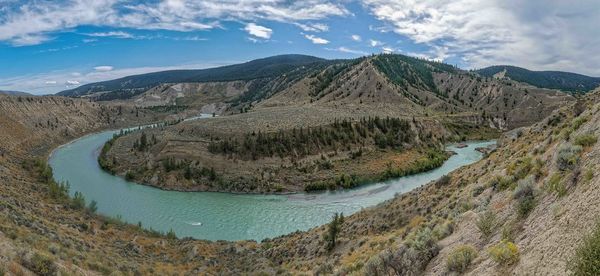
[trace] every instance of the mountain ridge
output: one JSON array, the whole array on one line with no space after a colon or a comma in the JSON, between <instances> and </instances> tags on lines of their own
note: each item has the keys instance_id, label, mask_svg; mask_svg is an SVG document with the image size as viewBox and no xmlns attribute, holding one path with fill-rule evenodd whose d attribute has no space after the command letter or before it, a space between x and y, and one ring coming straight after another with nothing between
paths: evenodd
<instances>
[{"instance_id":1,"label":"mountain ridge","mask_svg":"<svg viewBox=\"0 0 600 276\"><path fill-rule=\"evenodd\" d=\"M87 84L76 88L59 92L57 95L75 97L85 96L95 93L103 93L108 92L125 94L122 96L134 96L160 84L167 83L199 82L216 81L227 81L257 79L273 77L280 74L284 74L298 67L315 63L324 62L324 59L306 55L279 55L250 61L243 63L204 69L175 70L171 70L128 76L117 79Z\"/></svg>"},{"instance_id":2,"label":"mountain ridge","mask_svg":"<svg viewBox=\"0 0 600 276\"><path fill-rule=\"evenodd\" d=\"M593 77L576 73L561 71L536 71L516 66L506 65L496 65L476 70L474 72L486 77L493 77L501 73L503 78L509 78L513 80L530 84L537 87L543 88L556 89L570 92L583 93L588 92L600 86L600 77Z\"/></svg>"}]
</instances>

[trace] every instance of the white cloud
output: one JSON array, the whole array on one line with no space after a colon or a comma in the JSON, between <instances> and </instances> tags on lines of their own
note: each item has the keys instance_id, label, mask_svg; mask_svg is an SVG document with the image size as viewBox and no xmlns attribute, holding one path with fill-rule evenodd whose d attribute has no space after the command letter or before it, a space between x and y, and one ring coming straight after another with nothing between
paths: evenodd
<instances>
[{"instance_id":1,"label":"white cloud","mask_svg":"<svg viewBox=\"0 0 600 276\"><path fill-rule=\"evenodd\" d=\"M440 58L454 55L462 57L465 63L473 67L480 67L496 64L512 64L536 70L560 70L580 72L600 76L600 55L597 55L597 48L600 43L600 6L596 0L567 1L553 0L548 1L536 0L529 1L513 0L423 0L419 1L409 0L362 0L364 4L376 18L383 22L396 33L407 37L417 43L428 45L433 48L428 55Z\"/></svg>"},{"instance_id":2,"label":"white cloud","mask_svg":"<svg viewBox=\"0 0 600 276\"><path fill-rule=\"evenodd\" d=\"M392 48L390 47L382 47L383 54L384 53L392 53L396 51Z\"/></svg>"},{"instance_id":3,"label":"white cloud","mask_svg":"<svg viewBox=\"0 0 600 276\"><path fill-rule=\"evenodd\" d=\"M314 44L328 44L329 42L329 41L323 38L317 37L313 35L309 34L304 34L304 37L311 41Z\"/></svg>"},{"instance_id":4,"label":"white cloud","mask_svg":"<svg viewBox=\"0 0 600 276\"><path fill-rule=\"evenodd\" d=\"M134 35L131 34L126 32L120 31L111 31L109 32L103 32L89 33L85 34L85 35L93 37L107 37L126 38L134 38Z\"/></svg>"},{"instance_id":5,"label":"white cloud","mask_svg":"<svg viewBox=\"0 0 600 276\"><path fill-rule=\"evenodd\" d=\"M313 24L309 24L295 23L295 25L296 25L302 29L303 31L310 32L326 32L329 30L329 26L325 24L319 23Z\"/></svg>"},{"instance_id":6,"label":"white cloud","mask_svg":"<svg viewBox=\"0 0 600 276\"><path fill-rule=\"evenodd\" d=\"M369 54L367 52L358 50L354 50L343 46L333 49L329 48L326 48L327 50L336 51L347 53L364 56Z\"/></svg>"},{"instance_id":7,"label":"white cloud","mask_svg":"<svg viewBox=\"0 0 600 276\"><path fill-rule=\"evenodd\" d=\"M66 85L70 86L71 85L79 85L80 83L79 81L73 80L67 80L66 83Z\"/></svg>"},{"instance_id":8,"label":"white cloud","mask_svg":"<svg viewBox=\"0 0 600 276\"><path fill-rule=\"evenodd\" d=\"M50 85L58 84L57 83L57 81L52 80L50 81L45 81L45 84Z\"/></svg>"},{"instance_id":9,"label":"white cloud","mask_svg":"<svg viewBox=\"0 0 600 276\"><path fill-rule=\"evenodd\" d=\"M14 37L10 42L12 45L18 47L23 46L36 45L51 39L49 37L44 35L38 34L24 34L26 35L22 35Z\"/></svg>"},{"instance_id":10,"label":"white cloud","mask_svg":"<svg viewBox=\"0 0 600 276\"><path fill-rule=\"evenodd\" d=\"M351 14L343 5L325 0L290 1L282 0L247 0L243 1L229 0L166 0L135 4L130 1L114 0L64 0L48 1L24 0L7 2L0 13L0 41L7 41L18 46L38 44L51 39L51 34L87 25L120 28L128 28L150 30L160 29L164 30L183 31L206 30L221 26L219 21L246 21L267 20L291 23L312 20L320 20L333 16L345 16ZM316 30L325 31L328 26L321 24L306 25ZM122 35L114 37L127 37Z\"/></svg>"},{"instance_id":11,"label":"white cloud","mask_svg":"<svg viewBox=\"0 0 600 276\"><path fill-rule=\"evenodd\" d=\"M270 39L271 36L273 32L272 29L263 26L257 25L254 23L249 23L245 26L244 30L249 34L255 37L265 39Z\"/></svg>"},{"instance_id":12,"label":"white cloud","mask_svg":"<svg viewBox=\"0 0 600 276\"><path fill-rule=\"evenodd\" d=\"M351 36L352 40L359 42L363 40L362 39L360 35L357 35L355 34Z\"/></svg>"},{"instance_id":13,"label":"white cloud","mask_svg":"<svg viewBox=\"0 0 600 276\"><path fill-rule=\"evenodd\" d=\"M111 70L115 69L111 66L97 66L93 68L95 69L94 70L101 72L113 71Z\"/></svg>"},{"instance_id":14,"label":"white cloud","mask_svg":"<svg viewBox=\"0 0 600 276\"><path fill-rule=\"evenodd\" d=\"M384 43L380 41L371 39L370 42L371 47L377 47L383 45Z\"/></svg>"}]
</instances>

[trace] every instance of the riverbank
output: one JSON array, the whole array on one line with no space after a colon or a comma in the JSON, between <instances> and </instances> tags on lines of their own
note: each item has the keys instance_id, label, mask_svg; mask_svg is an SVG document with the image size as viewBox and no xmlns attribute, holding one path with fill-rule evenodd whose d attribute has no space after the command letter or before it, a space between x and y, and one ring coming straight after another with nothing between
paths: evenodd
<instances>
[{"instance_id":1,"label":"riverbank","mask_svg":"<svg viewBox=\"0 0 600 276\"><path fill-rule=\"evenodd\" d=\"M202 239L219 240L242 240L249 239L260 240L300 230L307 230L313 227L324 224L333 213L342 212L348 215L368 206L372 206L391 198L397 193L404 193L448 173L456 168L478 160L483 155L473 149L488 143L473 143L471 147L460 149L448 148L458 153L452 156L439 168L423 174L414 175L344 191L289 195L255 195L201 192L197 193L184 193L161 190L128 182L123 178L106 173L98 165L95 152L108 140L113 137L114 132L105 132L100 134L86 137L57 150L50 161L57 180L69 181L72 191L79 191L89 200L98 201L98 211L109 216L118 216L128 222L135 224L139 222L146 227L165 232L173 229L178 236L189 236ZM294 223L290 223L289 218L294 218Z\"/></svg>"},{"instance_id":2,"label":"riverbank","mask_svg":"<svg viewBox=\"0 0 600 276\"><path fill-rule=\"evenodd\" d=\"M424 121L413 119L367 117L354 120L337 120L310 128L292 127L270 132L239 130L227 136L214 135L210 130L219 125L215 120L201 120L179 124L161 129L149 129L115 137L104 146L98 160L103 169L113 174L138 183L166 190L195 192L206 191L254 194L278 194L313 191L347 189L374 182L429 170L440 166L449 156L443 149L444 142L472 138L497 138L498 132L475 126L471 126L458 130L454 127L445 128L436 121ZM199 132L197 126L212 126ZM219 120L231 120L231 118L219 118Z\"/></svg>"}]
</instances>

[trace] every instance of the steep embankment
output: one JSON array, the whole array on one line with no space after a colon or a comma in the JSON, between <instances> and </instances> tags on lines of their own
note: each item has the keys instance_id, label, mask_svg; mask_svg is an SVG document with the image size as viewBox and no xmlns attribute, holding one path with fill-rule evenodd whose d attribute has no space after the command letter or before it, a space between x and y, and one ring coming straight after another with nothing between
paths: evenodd
<instances>
[{"instance_id":1,"label":"steep embankment","mask_svg":"<svg viewBox=\"0 0 600 276\"><path fill-rule=\"evenodd\" d=\"M500 147L487 158L475 164L458 170L447 177L373 208L358 213L332 226L324 226L310 232L294 234L264 242L265 254L299 273L312 265L312 272L340 274L357 273L362 275L446 275L460 271L470 275L565 275L571 272L577 260L595 258L589 250L575 258L576 249L583 246L583 238L596 228L599 217L600 178L596 174L600 147L596 142L600 130L595 122L600 118L599 94L594 94L574 106L558 110L545 120L531 127L515 130L502 139ZM331 250L326 250L326 233L335 233L336 243ZM591 247L597 249L600 244L590 243Z\"/></svg>"},{"instance_id":2,"label":"steep embankment","mask_svg":"<svg viewBox=\"0 0 600 276\"><path fill-rule=\"evenodd\" d=\"M237 269L246 267L260 269L263 262L256 262L251 267L245 260L252 257L254 245L241 243L235 246L221 243L176 240L154 232L142 230L138 227L124 224L117 219L106 218L93 214L93 208L84 208L89 202L82 202L81 198L73 200L65 198L63 187L51 180L52 174L43 162L52 148L84 134L103 129L134 125L165 119L165 115L141 109L124 106L108 106L77 99L58 97L22 97L0 96L0 272L10 275L32 275L31 273L50 275L57 273L72 275L89 275L119 273L128 274L153 274L162 275L185 271L198 273L204 270L232 274ZM244 254L232 260L236 254Z\"/></svg>"}]
</instances>

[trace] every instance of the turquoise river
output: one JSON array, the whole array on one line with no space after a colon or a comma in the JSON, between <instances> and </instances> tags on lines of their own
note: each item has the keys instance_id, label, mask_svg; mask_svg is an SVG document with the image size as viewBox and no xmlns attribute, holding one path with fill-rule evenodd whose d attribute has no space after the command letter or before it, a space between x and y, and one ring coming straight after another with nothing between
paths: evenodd
<instances>
[{"instance_id":1,"label":"turquoise river","mask_svg":"<svg viewBox=\"0 0 600 276\"><path fill-rule=\"evenodd\" d=\"M114 217L120 216L124 220L133 224L141 222L144 227L166 232L173 228L178 237L189 237L211 240L260 240L314 227L328 222L334 213L339 212L349 215L360 210L393 198L395 194L404 193L438 178L462 166L476 162L482 158L482 154L474 149L478 147L484 147L494 143L493 141L467 143L469 147L461 148L450 145L446 148L457 153L451 157L439 168L427 172L364 186L352 190L320 193L281 195L247 195L207 192L186 192L166 191L129 182L122 178L105 172L98 166L97 157L102 146L117 131L106 131L83 137L56 149L51 156L49 161L57 181L69 181L71 195L76 191L82 192L87 201L97 200L99 213Z\"/></svg>"}]
</instances>

